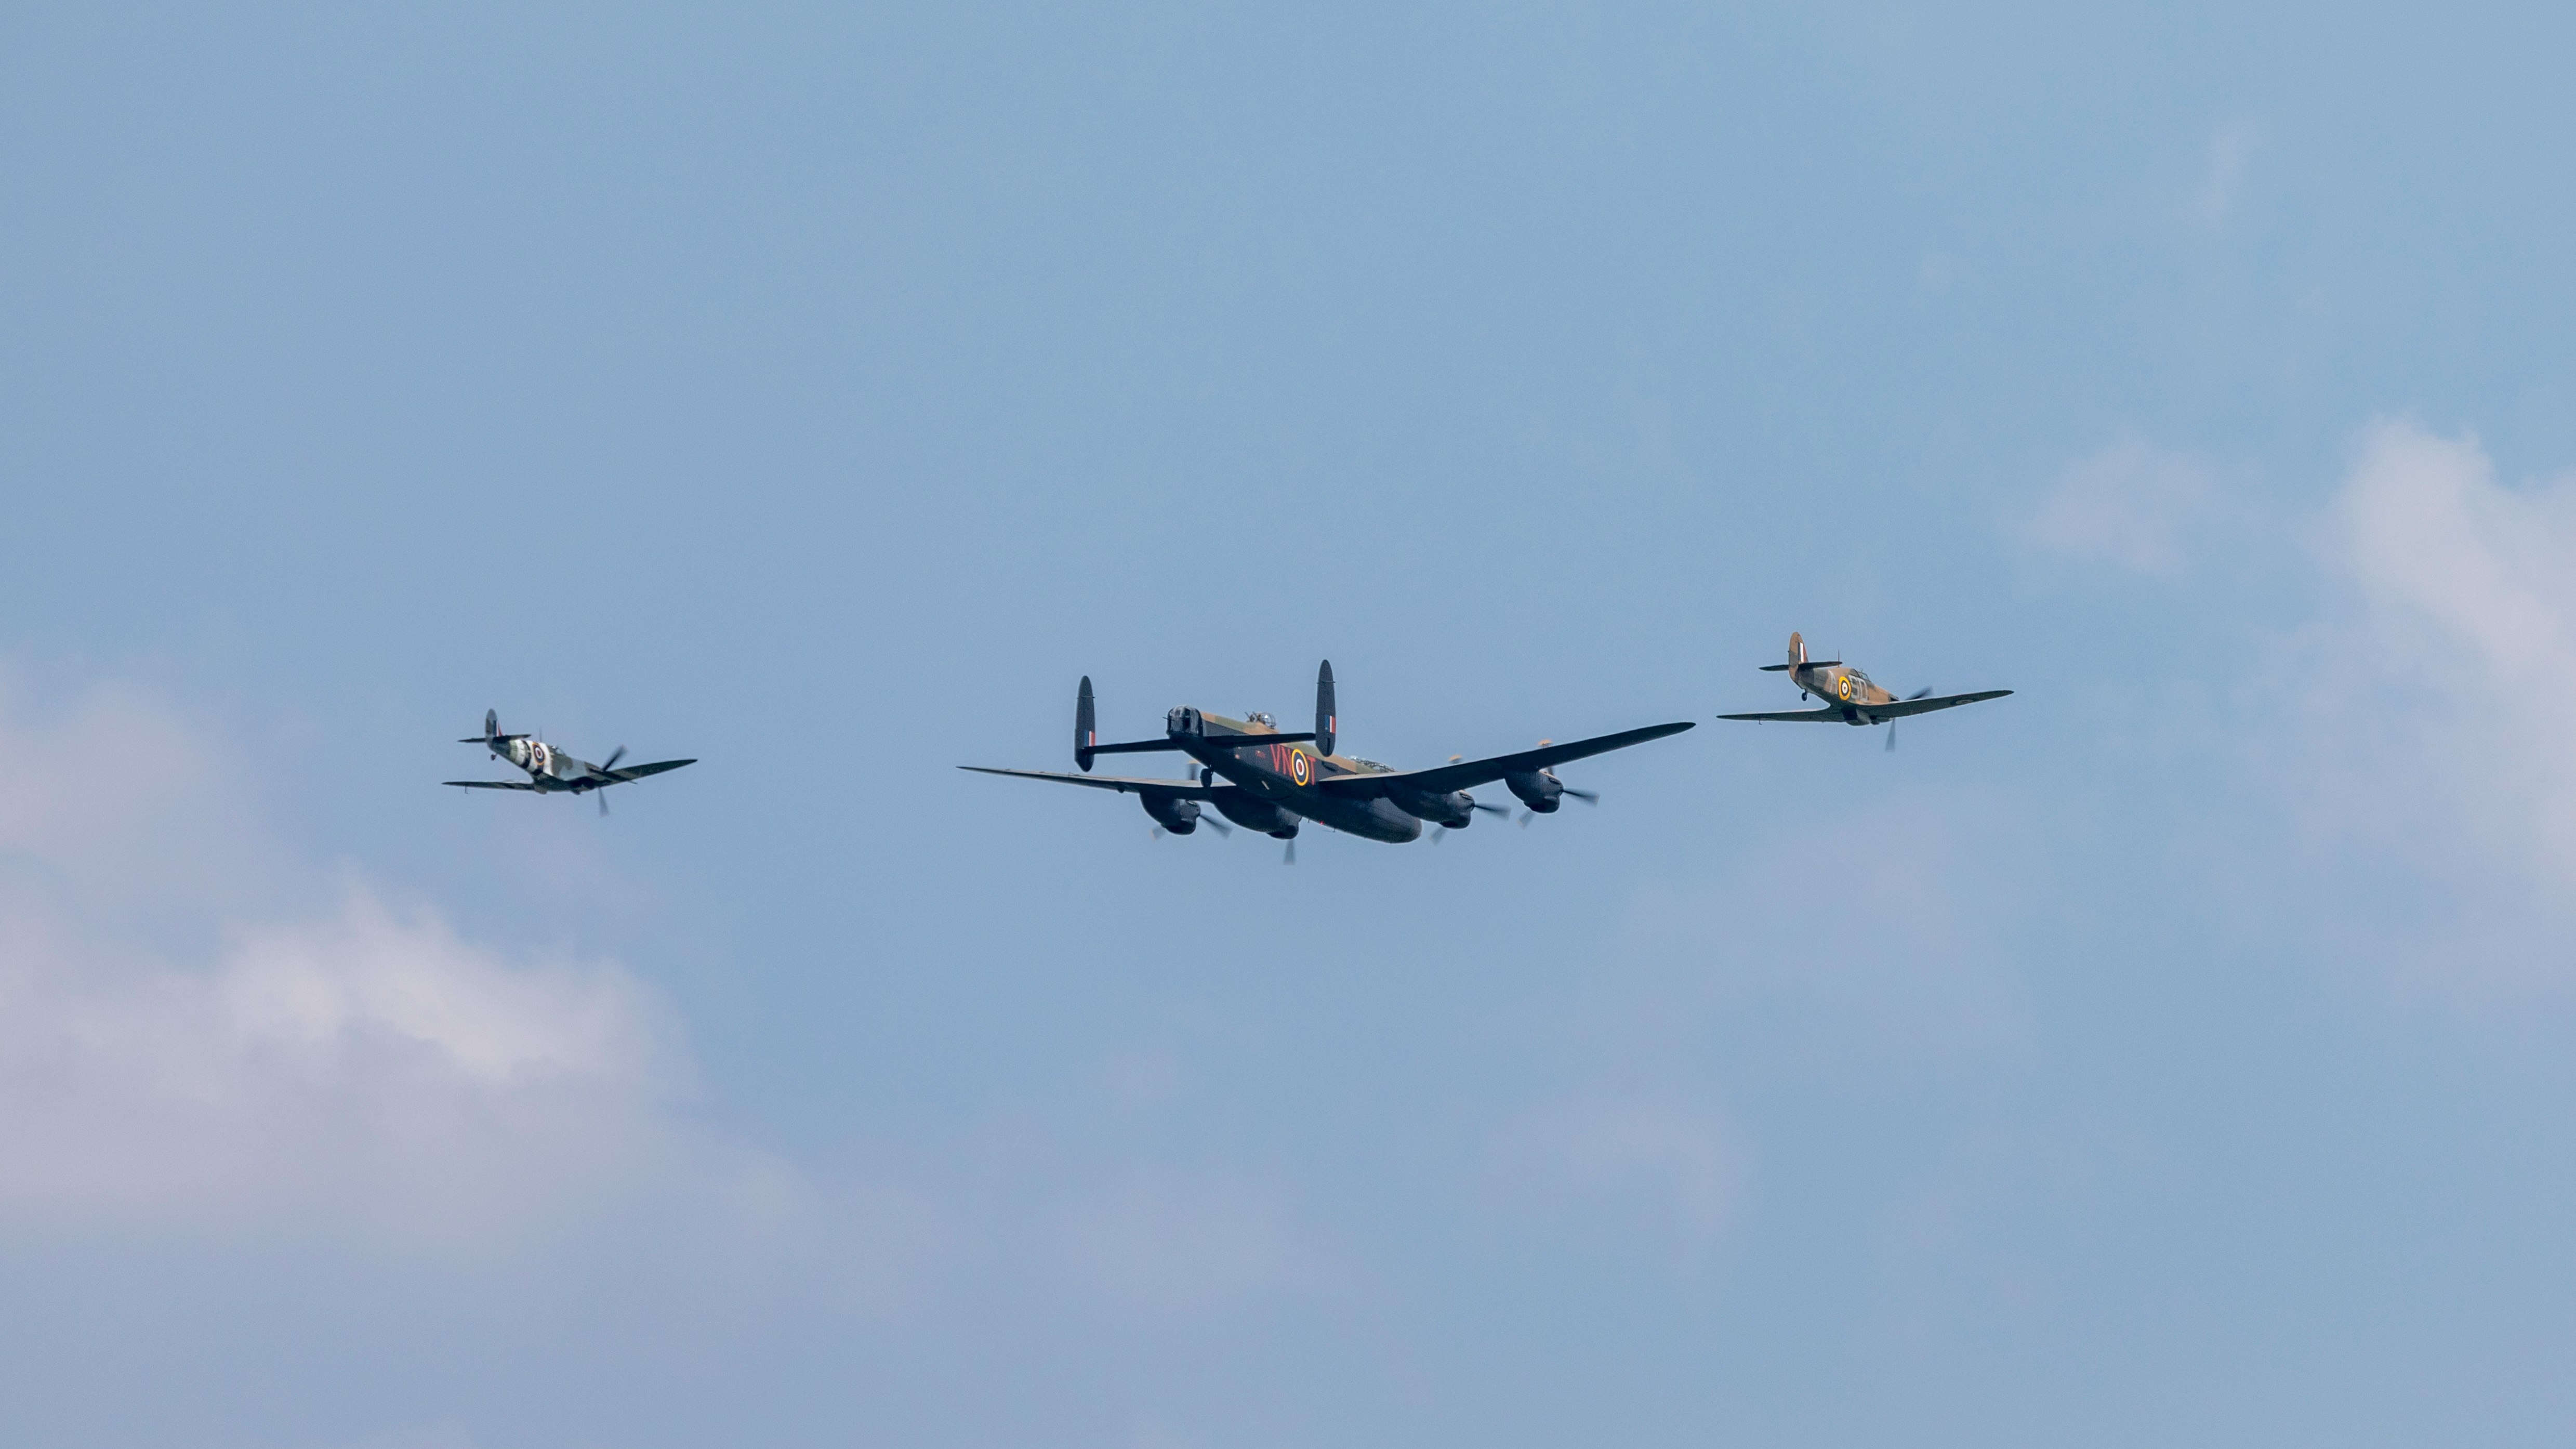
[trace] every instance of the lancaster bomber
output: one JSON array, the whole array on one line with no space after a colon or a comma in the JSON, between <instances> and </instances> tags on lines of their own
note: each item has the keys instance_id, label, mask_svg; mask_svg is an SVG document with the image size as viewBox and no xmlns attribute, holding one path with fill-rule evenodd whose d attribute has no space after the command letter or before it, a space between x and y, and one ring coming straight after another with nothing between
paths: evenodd
<instances>
[{"instance_id":1,"label":"lancaster bomber","mask_svg":"<svg viewBox=\"0 0 2576 1449\"><path fill-rule=\"evenodd\" d=\"M1406 843L1421 838L1425 822L1453 831L1471 824L1477 812L1503 813L1505 807L1476 801L1469 788L1499 781L1533 813L1554 813L1565 795L1590 798L1563 785L1552 766L1689 730L1693 722L1667 723L1489 758L1409 771L1335 752L1338 722L1331 665L1325 660L1318 676L1315 727L1311 732L1282 732L1267 713L1235 719L1184 706L1169 710L1163 739L1099 744L1091 680L1082 678L1076 705L1074 759L1082 774L960 766L978 772L1059 782L1135 794L1157 826L1179 836L1193 833L1209 805L1226 820L1289 841L1286 858L1294 863L1294 840L1304 820L1381 842ZM1089 773L1098 755L1179 751L1195 763L1190 778L1177 780L1095 776Z\"/></svg>"},{"instance_id":2,"label":"lancaster bomber","mask_svg":"<svg viewBox=\"0 0 2576 1449\"><path fill-rule=\"evenodd\" d=\"M695 763L694 759L668 760L621 768L617 764L627 751L619 745L605 763L595 765L570 756L531 735L501 733L496 711L487 710L484 733L458 742L484 745L493 757L506 760L527 772L528 781L449 781L444 784L461 788L584 794ZM600 814L608 814L605 794L599 796Z\"/></svg>"},{"instance_id":3,"label":"lancaster bomber","mask_svg":"<svg viewBox=\"0 0 2576 1449\"><path fill-rule=\"evenodd\" d=\"M2012 690L1993 690L1935 697L1928 688L1902 699L1870 680L1865 673L1838 660L1812 661L1802 637L1794 631L1789 639L1787 663L1759 666L1766 672L1788 672L1804 698L1812 696L1824 702L1824 708L1798 711L1743 713L1719 716L1725 720L1838 723L1856 726L1888 724L1887 749L1893 750L1895 719L2007 696Z\"/></svg>"}]
</instances>

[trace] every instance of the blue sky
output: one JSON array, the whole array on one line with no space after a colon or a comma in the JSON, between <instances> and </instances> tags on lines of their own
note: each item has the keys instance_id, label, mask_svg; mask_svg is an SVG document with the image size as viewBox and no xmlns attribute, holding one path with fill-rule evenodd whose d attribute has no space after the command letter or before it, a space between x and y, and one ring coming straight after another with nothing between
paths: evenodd
<instances>
[{"instance_id":1,"label":"blue sky","mask_svg":"<svg viewBox=\"0 0 2576 1449\"><path fill-rule=\"evenodd\" d=\"M1082 1444L2560 1443L2568 1389L2576 775L2556 734L2576 703L2576 387L2563 17L2551 11L1873 6L1822 14L1753 7L1206 10L20 7L0 27L0 1010L0 1398L31 1442L333 1446L745 1443ZM1602 805L1401 849L1310 831L1292 871L1261 838L1155 840L1133 802L958 774L961 762L1061 769L1076 678L1096 682L1104 734L1147 734L1173 703L1296 716L1329 656L1349 749L1404 764L1683 717L1694 733L1567 769ZM1705 722L1795 702L1766 674L1792 628L1900 689L2014 687L2012 700L1870 734ZM583 754L703 760L591 807L441 792L484 708Z\"/></svg>"}]
</instances>

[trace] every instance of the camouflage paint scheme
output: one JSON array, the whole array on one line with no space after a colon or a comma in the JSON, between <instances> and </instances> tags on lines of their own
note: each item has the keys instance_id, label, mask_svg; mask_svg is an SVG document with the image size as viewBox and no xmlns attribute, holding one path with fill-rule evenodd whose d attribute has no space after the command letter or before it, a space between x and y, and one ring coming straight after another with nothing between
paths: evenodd
<instances>
[{"instance_id":1,"label":"camouflage paint scheme","mask_svg":"<svg viewBox=\"0 0 2576 1449\"><path fill-rule=\"evenodd\" d=\"M1793 632L1789 639L1787 663L1760 667L1767 672L1787 671L1801 692L1825 702L1824 709L1720 715L1725 720L1838 723L1859 726L1892 723L1895 719L2007 696L2012 690L1993 690L1933 698L1928 689L1910 698L1901 698L1872 681L1860 670L1837 661L1811 661L1801 635Z\"/></svg>"},{"instance_id":2,"label":"camouflage paint scheme","mask_svg":"<svg viewBox=\"0 0 2576 1449\"><path fill-rule=\"evenodd\" d=\"M458 742L484 745L493 757L505 760L528 773L528 781L450 781L442 783L461 788L583 794L695 763L695 759L668 760L619 769L617 762L626 754L623 745L616 749L605 764L592 764L571 756L527 734L504 734L498 729L497 711L487 711L484 733ZM599 802L605 814L605 797Z\"/></svg>"},{"instance_id":3,"label":"camouflage paint scheme","mask_svg":"<svg viewBox=\"0 0 2576 1449\"><path fill-rule=\"evenodd\" d=\"M1550 766L1689 730L1693 722L1675 722L1482 760L1408 772L1333 751L1338 725L1330 663L1318 671L1316 730L1286 734L1264 713L1237 719L1182 705L1168 712L1164 739L1102 745L1097 741L1091 681L1084 677L1077 697L1075 759L1083 774L962 766L971 771L1072 784L1136 794L1157 824L1177 835L1193 832L1206 805L1237 825L1293 840L1304 820L1373 840L1398 844L1420 839L1426 822L1454 830L1469 825L1477 811L1496 812L1502 807L1476 802L1468 787L1500 781L1534 813L1553 813L1567 791ZM1089 775L1097 754L1183 752L1195 762L1194 779L1173 781Z\"/></svg>"}]
</instances>

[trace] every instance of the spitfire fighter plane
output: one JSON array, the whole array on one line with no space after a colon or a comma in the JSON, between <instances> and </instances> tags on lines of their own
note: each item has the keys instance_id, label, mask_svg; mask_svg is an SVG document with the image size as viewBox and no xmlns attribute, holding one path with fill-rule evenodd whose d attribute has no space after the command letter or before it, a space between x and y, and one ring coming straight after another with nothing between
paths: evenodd
<instances>
[{"instance_id":1,"label":"spitfire fighter plane","mask_svg":"<svg viewBox=\"0 0 2576 1449\"><path fill-rule=\"evenodd\" d=\"M1994 690L1935 697L1928 688L1901 699L1869 679L1860 669L1834 661L1810 661L1802 636L1794 632L1789 639L1787 663L1760 666L1766 672L1787 671L1803 697L1812 696L1826 702L1824 708L1798 711L1744 713L1719 716L1725 720L1842 723L1855 726L1888 724L1887 749L1894 749L1894 722L1900 718L2011 695L2012 690Z\"/></svg>"},{"instance_id":2,"label":"spitfire fighter plane","mask_svg":"<svg viewBox=\"0 0 2576 1449\"><path fill-rule=\"evenodd\" d=\"M1082 679L1075 708L1074 759L1082 774L963 766L977 772L1059 782L1135 794L1158 827L1178 836L1193 833L1209 805L1227 821L1289 841L1287 859L1293 862L1295 838L1305 820L1381 842L1404 843L1421 838L1425 822L1453 831L1470 825L1478 812L1505 813L1505 807L1475 800L1469 788L1499 781L1534 813L1554 813L1568 794L1589 798L1559 781L1550 767L1692 729L1690 721L1663 724L1485 759L1406 771L1335 751L1338 724L1332 671L1327 660L1318 674L1315 729L1283 733L1266 713L1235 719L1181 705L1168 712L1164 739L1099 744L1091 680ZM1188 778L1179 780L1092 776L1096 755L1178 751L1194 762Z\"/></svg>"},{"instance_id":3,"label":"spitfire fighter plane","mask_svg":"<svg viewBox=\"0 0 2576 1449\"><path fill-rule=\"evenodd\" d=\"M459 741L484 745L494 757L504 759L529 773L528 781L450 781L443 784L464 788L583 794L695 763L694 759L669 760L621 768L617 764L627 751L621 744L604 763L595 765L572 757L529 735L500 733L496 711L487 711L484 734ZM599 796L600 813L608 814L605 794Z\"/></svg>"}]
</instances>

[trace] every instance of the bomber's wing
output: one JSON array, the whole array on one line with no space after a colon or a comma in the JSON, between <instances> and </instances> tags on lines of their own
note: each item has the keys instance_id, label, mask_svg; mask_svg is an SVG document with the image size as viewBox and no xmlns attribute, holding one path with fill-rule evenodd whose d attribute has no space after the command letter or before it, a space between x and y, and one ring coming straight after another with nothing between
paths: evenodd
<instances>
[{"instance_id":1,"label":"bomber's wing","mask_svg":"<svg viewBox=\"0 0 2576 1449\"><path fill-rule=\"evenodd\" d=\"M528 782L478 781L448 781L441 784L454 787L530 791L542 792L542 787Z\"/></svg>"},{"instance_id":2,"label":"bomber's wing","mask_svg":"<svg viewBox=\"0 0 2576 1449\"><path fill-rule=\"evenodd\" d=\"M963 770L1013 777L1035 779L1158 797L1207 801L1215 798L1215 788L1184 780L1164 780L966 766L959 766Z\"/></svg>"},{"instance_id":3,"label":"bomber's wing","mask_svg":"<svg viewBox=\"0 0 2576 1449\"><path fill-rule=\"evenodd\" d=\"M622 767L599 771L613 782L624 782L663 772L696 763L696 759L679 759Z\"/></svg>"},{"instance_id":4,"label":"bomber's wing","mask_svg":"<svg viewBox=\"0 0 2576 1449\"><path fill-rule=\"evenodd\" d=\"M1930 697L1867 707L1866 714L1873 719L1894 719L2002 697L2011 694L2012 690L1991 690L1958 695Z\"/></svg>"},{"instance_id":5,"label":"bomber's wing","mask_svg":"<svg viewBox=\"0 0 2576 1449\"><path fill-rule=\"evenodd\" d=\"M1348 798L1370 798L1394 789L1444 793L1501 780L1505 775L1530 773L1561 763L1605 753L1691 729L1695 722L1681 721L1543 747L1508 755L1413 771L1397 771L1334 776L1319 780L1317 787L1328 794Z\"/></svg>"},{"instance_id":6,"label":"bomber's wing","mask_svg":"<svg viewBox=\"0 0 2576 1449\"><path fill-rule=\"evenodd\" d=\"M1798 711L1741 713L1718 716L1722 720L1742 720L1776 722L1805 722L1846 723L1848 718L1840 708Z\"/></svg>"}]
</instances>

